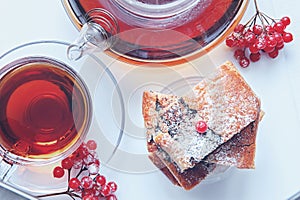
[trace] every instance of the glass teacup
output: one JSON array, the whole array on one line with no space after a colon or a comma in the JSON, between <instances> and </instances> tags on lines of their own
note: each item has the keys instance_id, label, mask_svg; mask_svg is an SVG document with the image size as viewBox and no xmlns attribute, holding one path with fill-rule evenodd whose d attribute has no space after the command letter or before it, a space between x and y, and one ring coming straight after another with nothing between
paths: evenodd
<instances>
[{"instance_id":1,"label":"glass teacup","mask_svg":"<svg viewBox=\"0 0 300 200\"><path fill-rule=\"evenodd\" d=\"M46 57L23 57L8 64L0 69L0 104L1 108L0 115L0 156L1 154L0 178L6 181L9 177L12 170L16 164L23 165L43 165L52 163L62 159L69 155L78 148L84 139L88 131L91 120L91 98L88 90L84 82L72 68L57 60Z\"/></svg>"}]
</instances>

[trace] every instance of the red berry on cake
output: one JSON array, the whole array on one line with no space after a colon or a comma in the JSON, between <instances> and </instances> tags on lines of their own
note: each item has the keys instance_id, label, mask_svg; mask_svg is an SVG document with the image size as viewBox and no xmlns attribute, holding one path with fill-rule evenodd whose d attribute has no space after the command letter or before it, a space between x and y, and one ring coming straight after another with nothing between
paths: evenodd
<instances>
[{"instance_id":1,"label":"red berry on cake","mask_svg":"<svg viewBox=\"0 0 300 200\"><path fill-rule=\"evenodd\" d=\"M207 124L205 124L207 123L203 121L199 121L197 122L195 128L196 126L196 130L197 132L202 134L206 132L208 128Z\"/></svg>"}]
</instances>

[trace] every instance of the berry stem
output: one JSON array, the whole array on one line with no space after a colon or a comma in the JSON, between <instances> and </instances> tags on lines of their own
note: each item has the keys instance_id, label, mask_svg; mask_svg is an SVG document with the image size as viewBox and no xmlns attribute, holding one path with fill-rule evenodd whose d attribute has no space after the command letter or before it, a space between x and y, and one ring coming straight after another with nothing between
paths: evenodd
<instances>
[{"instance_id":1,"label":"berry stem","mask_svg":"<svg viewBox=\"0 0 300 200\"><path fill-rule=\"evenodd\" d=\"M77 179L81 174L83 172L87 170L87 168L82 164L81 168L77 175L76 176Z\"/></svg>"},{"instance_id":2,"label":"berry stem","mask_svg":"<svg viewBox=\"0 0 300 200\"><path fill-rule=\"evenodd\" d=\"M77 194L73 192L75 191L70 191L69 187L67 191L54 193L42 195L37 196L38 198L42 198L54 196L63 195L67 195L74 200L76 199L74 197L80 198L82 197Z\"/></svg>"},{"instance_id":3,"label":"berry stem","mask_svg":"<svg viewBox=\"0 0 300 200\"><path fill-rule=\"evenodd\" d=\"M263 27L265 27L265 21L269 24L267 20L263 17L263 13L261 12L260 11L258 5L257 0L254 0L255 7L256 11L254 23L255 25L256 21L257 15L258 17L259 18L261 22Z\"/></svg>"},{"instance_id":4,"label":"berry stem","mask_svg":"<svg viewBox=\"0 0 300 200\"><path fill-rule=\"evenodd\" d=\"M262 24L263 28L267 27L266 26L262 16L260 12L258 12L258 16Z\"/></svg>"},{"instance_id":5,"label":"berry stem","mask_svg":"<svg viewBox=\"0 0 300 200\"><path fill-rule=\"evenodd\" d=\"M74 200L76 199L74 197L80 198L82 197L75 193L74 194L74 190L71 190L69 186L66 191L62 192L52 193L50 194L40 195L36 197L40 198L53 196L62 195L67 195ZM78 178L82 172L86 170L86 169L82 164L82 166L80 170L77 175ZM71 173L71 169L68 169L68 182L70 181Z\"/></svg>"},{"instance_id":6,"label":"berry stem","mask_svg":"<svg viewBox=\"0 0 300 200\"><path fill-rule=\"evenodd\" d=\"M71 192L69 194L70 198L71 196L74 200L75 198L73 197L81 198L81 196L75 193Z\"/></svg>"},{"instance_id":7,"label":"berry stem","mask_svg":"<svg viewBox=\"0 0 300 200\"><path fill-rule=\"evenodd\" d=\"M257 0L254 0L255 5L256 13L259 13L260 12L258 6Z\"/></svg>"},{"instance_id":8,"label":"berry stem","mask_svg":"<svg viewBox=\"0 0 300 200\"><path fill-rule=\"evenodd\" d=\"M245 27L248 27L248 24L250 28L254 22L257 15L255 15L251 17L249 21L245 24ZM250 22L250 26L249 24Z\"/></svg>"},{"instance_id":9,"label":"berry stem","mask_svg":"<svg viewBox=\"0 0 300 200\"><path fill-rule=\"evenodd\" d=\"M76 199L73 197L77 197L80 198L80 196L74 193L72 192L74 191L70 191L70 187L68 187L66 191L62 192L53 193L49 194L36 196L39 198L54 196L61 195L67 195L74 200ZM70 180L71 169L68 169L68 183Z\"/></svg>"},{"instance_id":10,"label":"berry stem","mask_svg":"<svg viewBox=\"0 0 300 200\"><path fill-rule=\"evenodd\" d=\"M256 23L257 15L254 15L252 19L253 19L249 27L251 27Z\"/></svg>"},{"instance_id":11,"label":"berry stem","mask_svg":"<svg viewBox=\"0 0 300 200\"><path fill-rule=\"evenodd\" d=\"M276 22L275 19L272 18L266 14L261 12L262 16L266 19L267 18L273 22L274 24ZM267 19L266 21L268 21Z\"/></svg>"},{"instance_id":12,"label":"berry stem","mask_svg":"<svg viewBox=\"0 0 300 200\"><path fill-rule=\"evenodd\" d=\"M251 26L255 25L257 20L258 13L257 13L253 16L255 16L253 22L252 24L251 22Z\"/></svg>"},{"instance_id":13,"label":"berry stem","mask_svg":"<svg viewBox=\"0 0 300 200\"><path fill-rule=\"evenodd\" d=\"M65 192L60 192L48 194L36 196L39 198L49 197L53 196L62 195L68 195L72 198L74 199L73 196L79 197L81 197L77 195L67 191L63 191Z\"/></svg>"},{"instance_id":14,"label":"berry stem","mask_svg":"<svg viewBox=\"0 0 300 200\"><path fill-rule=\"evenodd\" d=\"M262 12L261 15L262 17L269 26L270 24L266 17Z\"/></svg>"},{"instance_id":15,"label":"berry stem","mask_svg":"<svg viewBox=\"0 0 300 200\"><path fill-rule=\"evenodd\" d=\"M68 183L69 183L71 176L71 169L73 168L69 169L68 170ZM68 187L67 192L71 191L70 190L70 187Z\"/></svg>"},{"instance_id":16,"label":"berry stem","mask_svg":"<svg viewBox=\"0 0 300 200\"><path fill-rule=\"evenodd\" d=\"M74 200L75 200L75 198L71 196L70 197Z\"/></svg>"}]
</instances>

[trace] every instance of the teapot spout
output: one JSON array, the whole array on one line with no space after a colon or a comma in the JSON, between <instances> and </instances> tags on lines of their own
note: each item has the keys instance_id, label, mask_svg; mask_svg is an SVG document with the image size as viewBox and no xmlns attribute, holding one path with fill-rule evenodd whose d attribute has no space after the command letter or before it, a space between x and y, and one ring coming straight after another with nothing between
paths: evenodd
<instances>
[{"instance_id":1,"label":"teapot spout","mask_svg":"<svg viewBox=\"0 0 300 200\"><path fill-rule=\"evenodd\" d=\"M77 39L68 47L67 51L67 55L70 60L79 60L82 56L96 52L102 52L110 48L115 42L117 37L117 33L119 32L119 27L117 22L112 14L107 11L103 9L93 9L87 13L86 18L86 23L82 27L79 35Z\"/></svg>"}]
</instances>

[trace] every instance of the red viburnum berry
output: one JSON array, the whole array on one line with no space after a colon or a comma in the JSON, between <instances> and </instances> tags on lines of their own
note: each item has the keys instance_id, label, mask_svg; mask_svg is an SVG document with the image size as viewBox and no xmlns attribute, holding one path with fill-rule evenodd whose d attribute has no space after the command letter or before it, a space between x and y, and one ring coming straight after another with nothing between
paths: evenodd
<instances>
[{"instance_id":1,"label":"red viburnum berry","mask_svg":"<svg viewBox=\"0 0 300 200\"><path fill-rule=\"evenodd\" d=\"M240 66L244 68L248 67L250 63L250 60L246 57L242 58L239 62Z\"/></svg>"},{"instance_id":2,"label":"red viburnum berry","mask_svg":"<svg viewBox=\"0 0 300 200\"><path fill-rule=\"evenodd\" d=\"M269 57L274 59L275 58L279 55L279 52L276 48L275 50L269 53L268 52Z\"/></svg>"},{"instance_id":3,"label":"red viburnum berry","mask_svg":"<svg viewBox=\"0 0 300 200\"><path fill-rule=\"evenodd\" d=\"M291 42L292 40L293 42L293 35L290 33L287 32L283 33L282 37L284 42L287 43Z\"/></svg>"},{"instance_id":4,"label":"red viburnum berry","mask_svg":"<svg viewBox=\"0 0 300 200\"><path fill-rule=\"evenodd\" d=\"M106 178L102 175L98 175L96 178L96 184L100 186L102 186L106 184Z\"/></svg>"},{"instance_id":5,"label":"red viburnum berry","mask_svg":"<svg viewBox=\"0 0 300 200\"><path fill-rule=\"evenodd\" d=\"M64 176L65 172L63 168L59 166L56 166L53 170L53 176L56 178L60 178Z\"/></svg>"},{"instance_id":6,"label":"red viburnum berry","mask_svg":"<svg viewBox=\"0 0 300 200\"><path fill-rule=\"evenodd\" d=\"M250 59L252 62L256 62L260 60L261 56L262 55L258 52L259 53L251 53L250 55Z\"/></svg>"},{"instance_id":7,"label":"red viburnum berry","mask_svg":"<svg viewBox=\"0 0 300 200\"><path fill-rule=\"evenodd\" d=\"M87 189L92 187L93 181L91 177L89 176L86 176L82 177L81 181L81 185L82 187Z\"/></svg>"},{"instance_id":8,"label":"red viburnum berry","mask_svg":"<svg viewBox=\"0 0 300 200\"><path fill-rule=\"evenodd\" d=\"M118 188L116 183L112 181L110 182L108 182L107 185L111 188L111 192L115 192L117 189Z\"/></svg>"},{"instance_id":9,"label":"red viburnum berry","mask_svg":"<svg viewBox=\"0 0 300 200\"><path fill-rule=\"evenodd\" d=\"M195 127L197 132L202 134L206 132L208 128L207 124L205 124L207 123L203 121L199 121L197 122Z\"/></svg>"},{"instance_id":10,"label":"red viburnum berry","mask_svg":"<svg viewBox=\"0 0 300 200\"><path fill-rule=\"evenodd\" d=\"M74 163L72 159L69 157L66 158L61 161L61 164L62 168L67 169L71 169L72 168Z\"/></svg>"},{"instance_id":11,"label":"red viburnum berry","mask_svg":"<svg viewBox=\"0 0 300 200\"><path fill-rule=\"evenodd\" d=\"M91 140L87 141L86 145L89 150L96 150L97 146L97 144L94 140Z\"/></svg>"},{"instance_id":12,"label":"red viburnum berry","mask_svg":"<svg viewBox=\"0 0 300 200\"><path fill-rule=\"evenodd\" d=\"M285 16L286 17L282 17L280 21L286 26L290 25L291 22L289 17Z\"/></svg>"},{"instance_id":13,"label":"red viburnum berry","mask_svg":"<svg viewBox=\"0 0 300 200\"><path fill-rule=\"evenodd\" d=\"M81 183L79 179L75 177L73 179L72 177L69 181L68 185L71 189L76 190L80 187Z\"/></svg>"},{"instance_id":14,"label":"red viburnum berry","mask_svg":"<svg viewBox=\"0 0 300 200\"><path fill-rule=\"evenodd\" d=\"M117 197L113 194L108 195L106 198L105 196L105 200L117 200Z\"/></svg>"},{"instance_id":15,"label":"red viburnum berry","mask_svg":"<svg viewBox=\"0 0 300 200\"><path fill-rule=\"evenodd\" d=\"M109 185L105 185L102 187L101 188L100 192L101 194L102 195L105 197L111 194L111 189Z\"/></svg>"}]
</instances>

